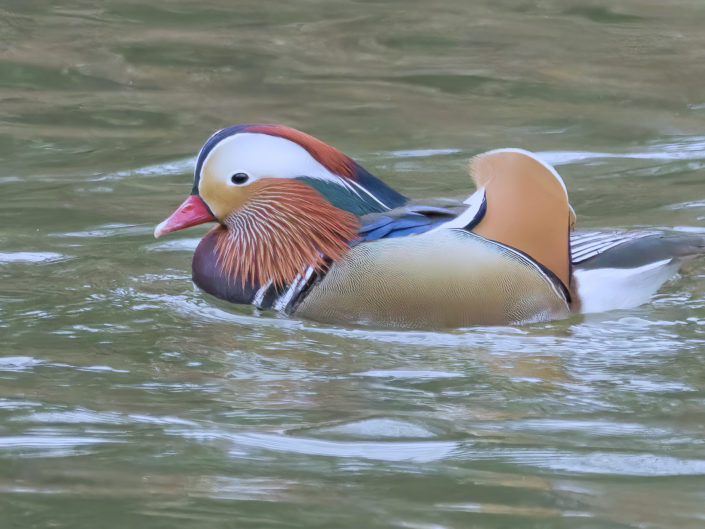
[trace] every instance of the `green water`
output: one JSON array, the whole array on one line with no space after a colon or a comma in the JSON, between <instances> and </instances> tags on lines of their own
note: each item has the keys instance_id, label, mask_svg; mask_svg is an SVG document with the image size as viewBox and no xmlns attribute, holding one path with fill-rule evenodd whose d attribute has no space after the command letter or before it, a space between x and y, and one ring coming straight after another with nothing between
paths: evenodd
<instances>
[{"instance_id":1,"label":"green water","mask_svg":"<svg viewBox=\"0 0 705 529\"><path fill-rule=\"evenodd\" d=\"M508 1L180 1L146 2L119 0L61 2L8 0L0 4L0 522L2 528L503 528L703 528L705 519L705 259L693 261L645 307L538 325L445 332L395 332L316 325L221 303L195 289L190 281L191 252L204 230L197 227L154 241L151 230L189 193L193 156L213 130L239 122L280 122L303 129L342 149L400 191L415 197L467 195L466 159L484 150L511 145L538 151L563 174L581 227L657 226L705 232L705 7L700 0L589 2L549 0Z\"/></svg>"}]
</instances>

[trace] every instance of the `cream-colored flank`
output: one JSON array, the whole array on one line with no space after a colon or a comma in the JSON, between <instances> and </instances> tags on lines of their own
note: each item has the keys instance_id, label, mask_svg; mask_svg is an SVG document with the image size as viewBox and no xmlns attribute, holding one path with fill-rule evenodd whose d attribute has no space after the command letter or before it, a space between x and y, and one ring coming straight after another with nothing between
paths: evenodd
<instances>
[{"instance_id":1,"label":"cream-colored flank","mask_svg":"<svg viewBox=\"0 0 705 529\"><path fill-rule=\"evenodd\" d=\"M516 252L463 230L450 229L413 236L378 240L356 246L340 261L335 263L319 285L314 287L295 312L296 316L340 324L364 323L386 327L427 328L506 324L546 320L569 316L570 310L562 293L535 263Z\"/></svg>"},{"instance_id":2,"label":"cream-colored flank","mask_svg":"<svg viewBox=\"0 0 705 529\"><path fill-rule=\"evenodd\" d=\"M452 327L487 324L492 325L547 320L569 316L571 309L562 290L536 263L548 268L569 288L570 278L569 232L574 220L563 183L555 172L524 151L504 150L482 154L471 161L471 173L478 187L485 187L487 213L471 233L461 229L439 229L418 235L374 241L353 247L344 259L334 264L326 277L312 291L295 311L295 315L322 321L341 323L369 323L383 326L406 327Z\"/></svg>"}]
</instances>

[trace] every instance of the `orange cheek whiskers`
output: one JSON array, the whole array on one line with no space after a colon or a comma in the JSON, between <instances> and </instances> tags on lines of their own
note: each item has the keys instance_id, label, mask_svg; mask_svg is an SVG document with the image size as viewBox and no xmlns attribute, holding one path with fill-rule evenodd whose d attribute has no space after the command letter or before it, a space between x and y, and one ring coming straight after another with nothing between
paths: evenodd
<instances>
[{"instance_id":1,"label":"orange cheek whiskers","mask_svg":"<svg viewBox=\"0 0 705 529\"><path fill-rule=\"evenodd\" d=\"M319 269L325 268L327 259L340 260L349 249L349 242L356 239L359 227L357 217L332 205L310 186L293 180L263 179L256 183L251 199L225 219L226 228L220 231L216 245L219 263L226 276L233 280L239 277L243 286L246 282L263 285L270 281L277 287L281 287L293 280L309 266Z\"/></svg>"}]
</instances>

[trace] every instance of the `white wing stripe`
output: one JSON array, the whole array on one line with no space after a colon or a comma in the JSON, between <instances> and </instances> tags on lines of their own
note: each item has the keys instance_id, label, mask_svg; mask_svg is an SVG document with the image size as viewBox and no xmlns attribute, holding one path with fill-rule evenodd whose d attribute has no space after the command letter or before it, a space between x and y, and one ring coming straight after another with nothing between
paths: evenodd
<instances>
[{"instance_id":1,"label":"white wing stripe","mask_svg":"<svg viewBox=\"0 0 705 529\"><path fill-rule=\"evenodd\" d=\"M484 202L485 202L485 187L480 188L463 202L468 205L468 208L455 218L436 227L428 232L429 233L442 229L456 228L460 229L464 228L474 221L481 210Z\"/></svg>"},{"instance_id":2,"label":"white wing stripe","mask_svg":"<svg viewBox=\"0 0 705 529\"><path fill-rule=\"evenodd\" d=\"M622 244L657 234L659 232L649 231L621 233L614 232L600 233L579 233L571 235L571 247L572 261L574 264L579 263L593 257Z\"/></svg>"}]
</instances>

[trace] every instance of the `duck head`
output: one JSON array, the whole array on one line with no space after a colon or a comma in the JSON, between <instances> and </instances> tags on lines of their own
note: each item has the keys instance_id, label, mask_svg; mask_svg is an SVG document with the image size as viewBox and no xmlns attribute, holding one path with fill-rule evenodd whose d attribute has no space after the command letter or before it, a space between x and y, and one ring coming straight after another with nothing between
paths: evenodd
<instances>
[{"instance_id":1,"label":"duck head","mask_svg":"<svg viewBox=\"0 0 705 529\"><path fill-rule=\"evenodd\" d=\"M305 133L280 125L238 125L218 131L208 139L198 155L191 194L170 216L155 228L155 236L208 222L219 223L201 241L194 257L194 280L200 285L227 282L247 291L270 282L277 288L289 283L307 268L321 269L344 255L357 238L360 215L390 209L404 204L407 199L381 182L340 151ZM211 293L218 288L203 288Z\"/></svg>"}]
</instances>

